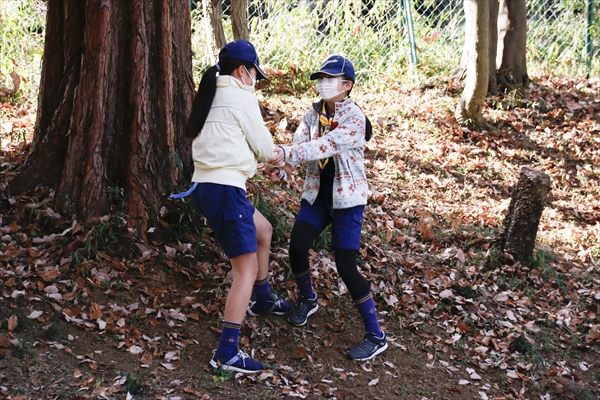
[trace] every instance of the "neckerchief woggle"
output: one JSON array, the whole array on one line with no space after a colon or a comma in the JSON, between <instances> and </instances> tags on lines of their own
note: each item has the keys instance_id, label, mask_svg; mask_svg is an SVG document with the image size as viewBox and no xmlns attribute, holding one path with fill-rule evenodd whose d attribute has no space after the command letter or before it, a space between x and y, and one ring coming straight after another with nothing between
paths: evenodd
<instances>
[{"instance_id":1,"label":"neckerchief woggle","mask_svg":"<svg viewBox=\"0 0 600 400\"><path fill-rule=\"evenodd\" d=\"M325 101L323 101L322 108L319 118L322 127L322 131L321 136L323 136L330 132L334 116L329 117L326 111ZM319 159L318 162L320 169L324 169L330 159L328 158L324 159Z\"/></svg>"}]
</instances>

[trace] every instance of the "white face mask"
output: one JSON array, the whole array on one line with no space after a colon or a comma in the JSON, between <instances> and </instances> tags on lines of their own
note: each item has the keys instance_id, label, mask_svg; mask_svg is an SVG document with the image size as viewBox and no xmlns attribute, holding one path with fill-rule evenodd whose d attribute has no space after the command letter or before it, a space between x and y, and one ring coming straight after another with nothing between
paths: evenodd
<instances>
[{"instance_id":1,"label":"white face mask","mask_svg":"<svg viewBox=\"0 0 600 400\"><path fill-rule=\"evenodd\" d=\"M251 85L247 85L242 81L243 82L245 87L247 88L245 89L251 93L254 93L255 91L256 79L252 77L246 67L244 65L244 68L246 72L250 78L252 83Z\"/></svg>"},{"instance_id":2,"label":"white face mask","mask_svg":"<svg viewBox=\"0 0 600 400\"><path fill-rule=\"evenodd\" d=\"M317 82L316 88L323 100L327 100L337 96L345 91L338 91L338 83L341 81L336 78L319 78ZM345 82L344 80L340 82Z\"/></svg>"}]
</instances>

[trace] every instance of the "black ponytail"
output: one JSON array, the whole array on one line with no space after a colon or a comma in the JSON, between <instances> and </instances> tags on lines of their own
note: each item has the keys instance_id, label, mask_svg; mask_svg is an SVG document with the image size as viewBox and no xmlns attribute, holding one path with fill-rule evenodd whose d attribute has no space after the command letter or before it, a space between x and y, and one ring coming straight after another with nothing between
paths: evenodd
<instances>
[{"instance_id":1,"label":"black ponytail","mask_svg":"<svg viewBox=\"0 0 600 400\"><path fill-rule=\"evenodd\" d=\"M192 109L185 130L185 136L190 139L194 139L196 137L203 127L211 107L216 91L216 81L218 69L216 65L212 65L203 75L192 104Z\"/></svg>"},{"instance_id":2,"label":"black ponytail","mask_svg":"<svg viewBox=\"0 0 600 400\"><path fill-rule=\"evenodd\" d=\"M192 104L192 109L185 128L185 136L191 140L195 139L201 131L205 123L213 102L216 93L217 85L217 72L220 75L231 75L233 71L241 65L243 65L249 70L255 66L253 64L239 59L231 58L224 58L219 61L217 65L212 66L204 72L196 94Z\"/></svg>"}]
</instances>

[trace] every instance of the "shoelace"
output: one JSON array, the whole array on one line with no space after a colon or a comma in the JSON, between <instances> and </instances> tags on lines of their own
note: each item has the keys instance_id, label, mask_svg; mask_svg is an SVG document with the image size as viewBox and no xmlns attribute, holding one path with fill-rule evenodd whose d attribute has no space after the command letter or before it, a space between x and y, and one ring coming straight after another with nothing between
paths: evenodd
<instances>
[{"instance_id":1,"label":"shoelace","mask_svg":"<svg viewBox=\"0 0 600 400\"><path fill-rule=\"evenodd\" d=\"M296 305L295 309L298 311L304 312L307 307L308 309L308 300L306 301L299 301Z\"/></svg>"},{"instance_id":2,"label":"shoelace","mask_svg":"<svg viewBox=\"0 0 600 400\"><path fill-rule=\"evenodd\" d=\"M273 301L273 305L271 308L271 309L281 306L283 300L282 298L278 298L278 297L272 290L268 292L270 296Z\"/></svg>"},{"instance_id":3,"label":"shoelace","mask_svg":"<svg viewBox=\"0 0 600 400\"><path fill-rule=\"evenodd\" d=\"M366 348L368 345L369 344L373 345L373 346L377 347L379 344L372 341L368 338L364 338L359 344L358 346L362 349Z\"/></svg>"},{"instance_id":4,"label":"shoelace","mask_svg":"<svg viewBox=\"0 0 600 400\"><path fill-rule=\"evenodd\" d=\"M245 360L249 358L249 355L243 351L241 350L239 350L237 355L238 355L239 358L241 358L243 366L245 366Z\"/></svg>"}]
</instances>

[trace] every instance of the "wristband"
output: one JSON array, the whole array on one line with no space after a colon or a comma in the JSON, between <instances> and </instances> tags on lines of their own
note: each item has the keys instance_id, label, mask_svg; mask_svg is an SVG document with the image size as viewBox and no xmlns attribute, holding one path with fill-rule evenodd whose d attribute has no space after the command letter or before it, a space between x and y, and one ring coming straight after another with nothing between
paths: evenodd
<instances>
[{"instance_id":1,"label":"wristband","mask_svg":"<svg viewBox=\"0 0 600 400\"><path fill-rule=\"evenodd\" d=\"M284 169L280 168L278 168L279 172L278 173L278 179L281 180L287 181L289 177L287 173Z\"/></svg>"},{"instance_id":2,"label":"wristband","mask_svg":"<svg viewBox=\"0 0 600 400\"><path fill-rule=\"evenodd\" d=\"M277 147L278 147L282 150L284 158L284 164L286 160L286 153L284 147L280 145L277 145Z\"/></svg>"}]
</instances>

